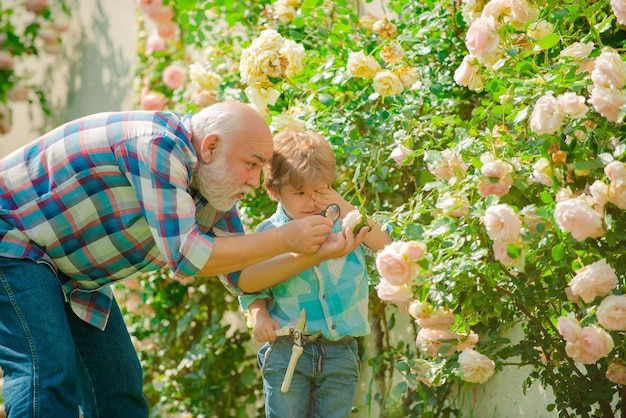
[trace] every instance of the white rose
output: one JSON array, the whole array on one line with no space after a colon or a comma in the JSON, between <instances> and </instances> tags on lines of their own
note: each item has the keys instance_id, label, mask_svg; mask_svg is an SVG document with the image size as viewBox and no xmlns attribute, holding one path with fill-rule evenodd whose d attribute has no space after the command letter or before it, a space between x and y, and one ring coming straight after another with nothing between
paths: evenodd
<instances>
[{"instance_id":1,"label":"white rose","mask_svg":"<svg viewBox=\"0 0 626 418\"><path fill-rule=\"evenodd\" d=\"M594 68L591 74L591 78L595 87L600 87L616 89L622 88L626 82L626 64L619 53L609 47L604 47L599 57L595 58Z\"/></svg>"},{"instance_id":2,"label":"white rose","mask_svg":"<svg viewBox=\"0 0 626 418\"><path fill-rule=\"evenodd\" d=\"M281 56L287 59L288 65L284 71L286 76L292 76L297 74L304 68L303 61L306 55L305 51L303 46L291 40L285 40L279 52Z\"/></svg>"},{"instance_id":3,"label":"white rose","mask_svg":"<svg viewBox=\"0 0 626 418\"><path fill-rule=\"evenodd\" d=\"M588 203L582 199L567 199L557 203L553 215L557 224L562 231L571 233L574 239L580 242L590 237L595 238L602 236L604 232L601 215L590 207Z\"/></svg>"},{"instance_id":4,"label":"white rose","mask_svg":"<svg viewBox=\"0 0 626 418\"><path fill-rule=\"evenodd\" d=\"M386 97L389 96L396 96L402 92L404 88L404 84L402 82L392 71L388 70L384 70L377 73L374 78L373 82L373 86L376 92L382 96Z\"/></svg>"},{"instance_id":5,"label":"white rose","mask_svg":"<svg viewBox=\"0 0 626 418\"><path fill-rule=\"evenodd\" d=\"M575 272L576 274L569 283L571 290L574 295L579 297L586 303L590 303L598 296L606 296L617 284L617 276L615 270L603 259L598 261L585 266Z\"/></svg>"},{"instance_id":6,"label":"white rose","mask_svg":"<svg viewBox=\"0 0 626 418\"><path fill-rule=\"evenodd\" d=\"M483 80L480 73L480 67L476 63L476 58L471 55L466 55L459 67L455 70L454 77L455 82L460 85L475 91L483 88Z\"/></svg>"},{"instance_id":7,"label":"white rose","mask_svg":"<svg viewBox=\"0 0 626 418\"><path fill-rule=\"evenodd\" d=\"M626 295L611 295L604 298L597 309L596 314L598 321L603 328L610 331L626 331Z\"/></svg>"},{"instance_id":8,"label":"white rose","mask_svg":"<svg viewBox=\"0 0 626 418\"><path fill-rule=\"evenodd\" d=\"M544 95L536 102L531 115L530 126L532 131L539 135L546 134L553 134L559 130L564 119L564 115L560 107L558 100L552 95Z\"/></svg>"},{"instance_id":9,"label":"white rose","mask_svg":"<svg viewBox=\"0 0 626 418\"><path fill-rule=\"evenodd\" d=\"M611 122L617 122L620 108L626 103L626 96L622 90L602 87L596 87L591 87L589 102L597 112Z\"/></svg>"},{"instance_id":10,"label":"white rose","mask_svg":"<svg viewBox=\"0 0 626 418\"><path fill-rule=\"evenodd\" d=\"M560 106L564 113L573 118L577 119L581 118L585 115L588 110L588 108L585 103L586 100L585 97L577 95L576 93L571 92L567 92L556 97Z\"/></svg>"},{"instance_id":11,"label":"white rose","mask_svg":"<svg viewBox=\"0 0 626 418\"><path fill-rule=\"evenodd\" d=\"M469 348L464 350L459 354L458 361L462 380L474 383L484 383L493 375L495 368L495 363L486 356L472 349Z\"/></svg>"},{"instance_id":12,"label":"white rose","mask_svg":"<svg viewBox=\"0 0 626 418\"><path fill-rule=\"evenodd\" d=\"M348 54L347 71L354 76L369 79L373 79L378 72L382 70L381 66L376 60L376 59L368 55L366 56L362 50L358 52L351 52Z\"/></svg>"},{"instance_id":13,"label":"white rose","mask_svg":"<svg viewBox=\"0 0 626 418\"><path fill-rule=\"evenodd\" d=\"M560 55L565 57L569 57L577 59L583 59L588 57L591 52L594 48L593 42L584 43L580 42L576 42L561 51Z\"/></svg>"},{"instance_id":14,"label":"white rose","mask_svg":"<svg viewBox=\"0 0 626 418\"><path fill-rule=\"evenodd\" d=\"M500 204L491 206L486 210L483 218L483 222L486 228L488 236L495 241L499 241L506 244L516 242L519 237L522 224L521 220L515 211L508 204Z\"/></svg>"}]
</instances>

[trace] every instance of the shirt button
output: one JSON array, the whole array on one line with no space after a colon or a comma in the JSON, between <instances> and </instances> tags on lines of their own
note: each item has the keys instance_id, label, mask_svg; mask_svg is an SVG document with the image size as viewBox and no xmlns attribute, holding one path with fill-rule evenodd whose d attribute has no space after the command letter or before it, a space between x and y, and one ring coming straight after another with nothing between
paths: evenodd
<instances>
[{"instance_id":1,"label":"shirt button","mask_svg":"<svg viewBox=\"0 0 626 418\"><path fill-rule=\"evenodd\" d=\"M326 295L324 295L326 294L322 295L322 299L326 300L324 299L326 299Z\"/></svg>"},{"instance_id":2,"label":"shirt button","mask_svg":"<svg viewBox=\"0 0 626 418\"><path fill-rule=\"evenodd\" d=\"M335 327L337 326L333 325L330 327L334 330L337 328Z\"/></svg>"}]
</instances>

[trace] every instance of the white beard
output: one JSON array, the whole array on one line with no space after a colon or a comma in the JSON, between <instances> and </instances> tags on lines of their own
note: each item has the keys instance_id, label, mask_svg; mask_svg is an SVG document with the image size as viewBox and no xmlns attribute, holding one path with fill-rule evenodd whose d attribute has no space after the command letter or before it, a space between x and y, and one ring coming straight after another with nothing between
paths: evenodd
<instances>
[{"instance_id":1,"label":"white beard","mask_svg":"<svg viewBox=\"0 0 626 418\"><path fill-rule=\"evenodd\" d=\"M211 206L220 211L226 211L232 208L238 200L235 196L240 193L248 193L251 188L244 186L243 188L239 185L238 181L229 174L229 167L225 157L221 156L211 163L205 163L201 162L198 168L197 179L196 183L199 190L208 201Z\"/></svg>"}]
</instances>

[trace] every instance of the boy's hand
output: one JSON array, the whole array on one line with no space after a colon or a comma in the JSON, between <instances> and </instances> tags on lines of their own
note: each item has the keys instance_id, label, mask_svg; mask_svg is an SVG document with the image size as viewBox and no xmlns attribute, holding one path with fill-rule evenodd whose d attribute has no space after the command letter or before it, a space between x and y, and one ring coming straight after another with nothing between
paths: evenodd
<instances>
[{"instance_id":1,"label":"boy's hand","mask_svg":"<svg viewBox=\"0 0 626 418\"><path fill-rule=\"evenodd\" d=\"M326 241L328 235L332 234L332 220L318 215L312 215L289 222L277 229L279 245L287 252L291 252L303 254L308 254L317 252Z\"/></svg>"},{"instance_id":2,"label":"boy's hand","mask_svg":"<svg viewBox=\"0 0 626 418\"><path fill-rule=\"evenodd\" d=\"M318 205L320 207L324 208L331 204L338 204L343 211L348 204L342 196L332 188L321 188L323 189L318 189L313 192L311 197Z\"/></svg>"},{"instance_id":3,"label":"boy's hand","mask_svg":"<svg viewBox=\"0 0 626 418\"><path fill-rule=\"evenodd\" d=\"M253 328L252 335L254 339L258 342L271 342L276 339L276 335L275 331L281 327L274 319L272 319L269 315L258 317L256 322Z\"/></svg>"},{"instance_id":4,"label":"boy's hand","mask_svg":"<svg viewBox=\"0 0 626 418\"><path fill-rule=\"evenodd\" d=\"M348 228L344 231L331 235L321 247L318 254L323 261L334 258L337 258L345 256L355 250L358 246L362 244L368 232L368 228L364 228L357 234L355 236L351 228Z\"/></svg>"}]
</instances>

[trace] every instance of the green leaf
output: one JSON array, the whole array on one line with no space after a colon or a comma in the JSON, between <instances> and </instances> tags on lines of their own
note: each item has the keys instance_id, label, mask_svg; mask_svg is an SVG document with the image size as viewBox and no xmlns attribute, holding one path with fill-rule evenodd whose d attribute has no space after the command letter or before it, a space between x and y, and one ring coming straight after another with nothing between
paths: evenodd
<instances>
[{"instance_id":1,"label":"green leaf","mask_svg":"<svg viewBox=\"0 0 626 418\"><path fill-rule=\"evenodd\" d=\"M565 245L561 243L560 243L553 246L551 251L551 255L554 261L560 261L564 259L565 255Z\"/></svg>"}]
</instances>

